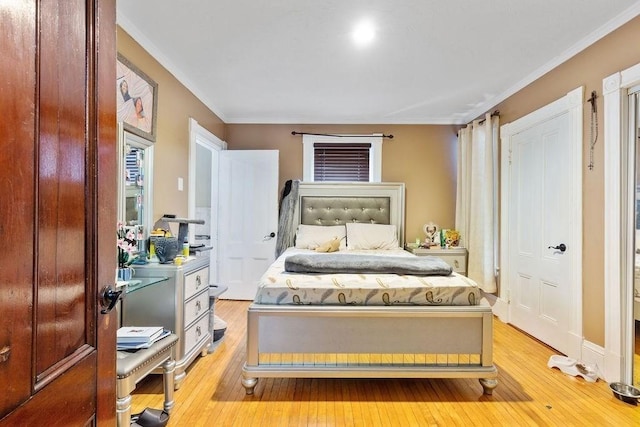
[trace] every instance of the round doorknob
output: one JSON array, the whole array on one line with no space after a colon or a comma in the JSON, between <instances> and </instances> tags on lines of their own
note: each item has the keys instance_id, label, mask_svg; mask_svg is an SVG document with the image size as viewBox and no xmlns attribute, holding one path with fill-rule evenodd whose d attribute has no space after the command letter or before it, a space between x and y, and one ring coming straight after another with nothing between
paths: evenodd
<instances>
[{"instance_id":1,"label":"round doorknob","mask_svg":"<svg viewBox=\"0 0 640 427\"><path fill-rule=\"evenodd\" d=\"M560 251L561 252L565 252L567 248L565 244L563 243L560 244L556 246L550 246L547 248L552 249L556 249Z\"/></svg>"},{"instance_id":2,"label":"round doorknob","mask_svg":"<svg viewBox=\"0 0 640 427\"><path fill-rule=\"evenodd\" d=\"M122 293L122 289L118 290L113 289L112 285L108 285L103 288L101 292L100 304L102 308L101 314L107 314L113 309L120 298Z\"/></svg>"}]
</instances>

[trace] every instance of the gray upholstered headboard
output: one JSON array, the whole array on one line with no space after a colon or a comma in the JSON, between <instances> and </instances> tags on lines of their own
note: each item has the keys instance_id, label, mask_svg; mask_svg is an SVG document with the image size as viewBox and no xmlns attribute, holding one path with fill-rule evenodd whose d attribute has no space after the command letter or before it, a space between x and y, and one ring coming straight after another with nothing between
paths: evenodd
<instances>
[{"instance_id":1,"label":"gray upholstered headboard","mask_svg":"<svg viewBox=\"0 0 640 427\"><path fill-rule=\"evenodd\" d=\"M299 224L316 225L338 225L350 222L360 222L397 225L399 245L404 246L404 183L306 183L302 182L299 188L299 197L293 226L296 230Z\"/></svg>"},{"instance_id":2,"label":"gray upholstered headboard","mask_svg":"<svg viewBox=\"0 0 640 427\"><path fill-rule=\"evenodd\" d=\"M348 222L390 224L390 197L325 197L305 196L300 198L300 223L310 225L321 225L325 226L334 225L342 225Z\"/></svg>"}]
</instances>

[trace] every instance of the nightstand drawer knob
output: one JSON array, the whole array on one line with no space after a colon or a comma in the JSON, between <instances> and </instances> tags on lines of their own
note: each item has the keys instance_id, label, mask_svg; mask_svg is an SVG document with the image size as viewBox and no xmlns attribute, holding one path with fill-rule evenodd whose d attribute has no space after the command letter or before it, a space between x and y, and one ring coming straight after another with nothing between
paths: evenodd
<instances>
[{"instance_id":1,"label":"nightstand drawer knob","mask_svg":"<svg viewBox=\"0 0 640 427\"><path fill-rule=\"evenodd\" d=\"M458 260L454 260L455 267L458 268L459 268L459 262Z\"/></svg>"}]
</instances>

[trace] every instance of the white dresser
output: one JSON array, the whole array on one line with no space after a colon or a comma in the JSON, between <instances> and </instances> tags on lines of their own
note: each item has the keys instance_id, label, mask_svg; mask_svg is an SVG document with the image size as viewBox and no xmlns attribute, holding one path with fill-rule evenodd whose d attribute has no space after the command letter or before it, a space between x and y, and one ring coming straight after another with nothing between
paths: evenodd
<instances>
[{"instance_id":1,"label":"white dresser","mask_svg":"<svg viewBox=\"0 0 640 427\"><path fill-rule=\"evenodd\" d=\"M151 264L135 266L135 278L158 277L166 277L167 280L127 293L123 302L122 313L122 326L161 326L174 332L179 338L175 348L175 388L178 389L186 374L186 369L198 355L205 356L211 341L209 330L209 257L194 257L180 266L172 264Z\"/></svg>"},{"instance_id":2,"label":"white dresser","mask_svg":"<svg viewBox=\"0 0 640 427\"><path fill-rule=\"evenodd\" d=\"M444 248L436 247L432 247L428 249L424 248L415 248L407 247L407 250L418 256L435 256L440 258L452 267L454 272L467 276L467 249L460 247Z\"/></svg>"}]
</instances>

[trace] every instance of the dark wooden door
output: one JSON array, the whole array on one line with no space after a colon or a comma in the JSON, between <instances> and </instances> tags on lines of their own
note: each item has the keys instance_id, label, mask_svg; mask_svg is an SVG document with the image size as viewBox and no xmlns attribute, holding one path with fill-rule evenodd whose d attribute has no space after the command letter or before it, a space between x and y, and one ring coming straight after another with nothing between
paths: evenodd
<instances>
[{"instance_id":1,"label":"dark wooden door","mask_svg":"<svg viewBox=\"0 0 640 427\"><path fill-rule=\"evenodd\" d=\"M99 302L101 287L114 283L116 207L115 32L115 0L19 0L0 3L0 174L0 242L0 384L0 425L51 426L115 425L115 349L116 313L101 314Z\"/></svg>"}]
</instances>

